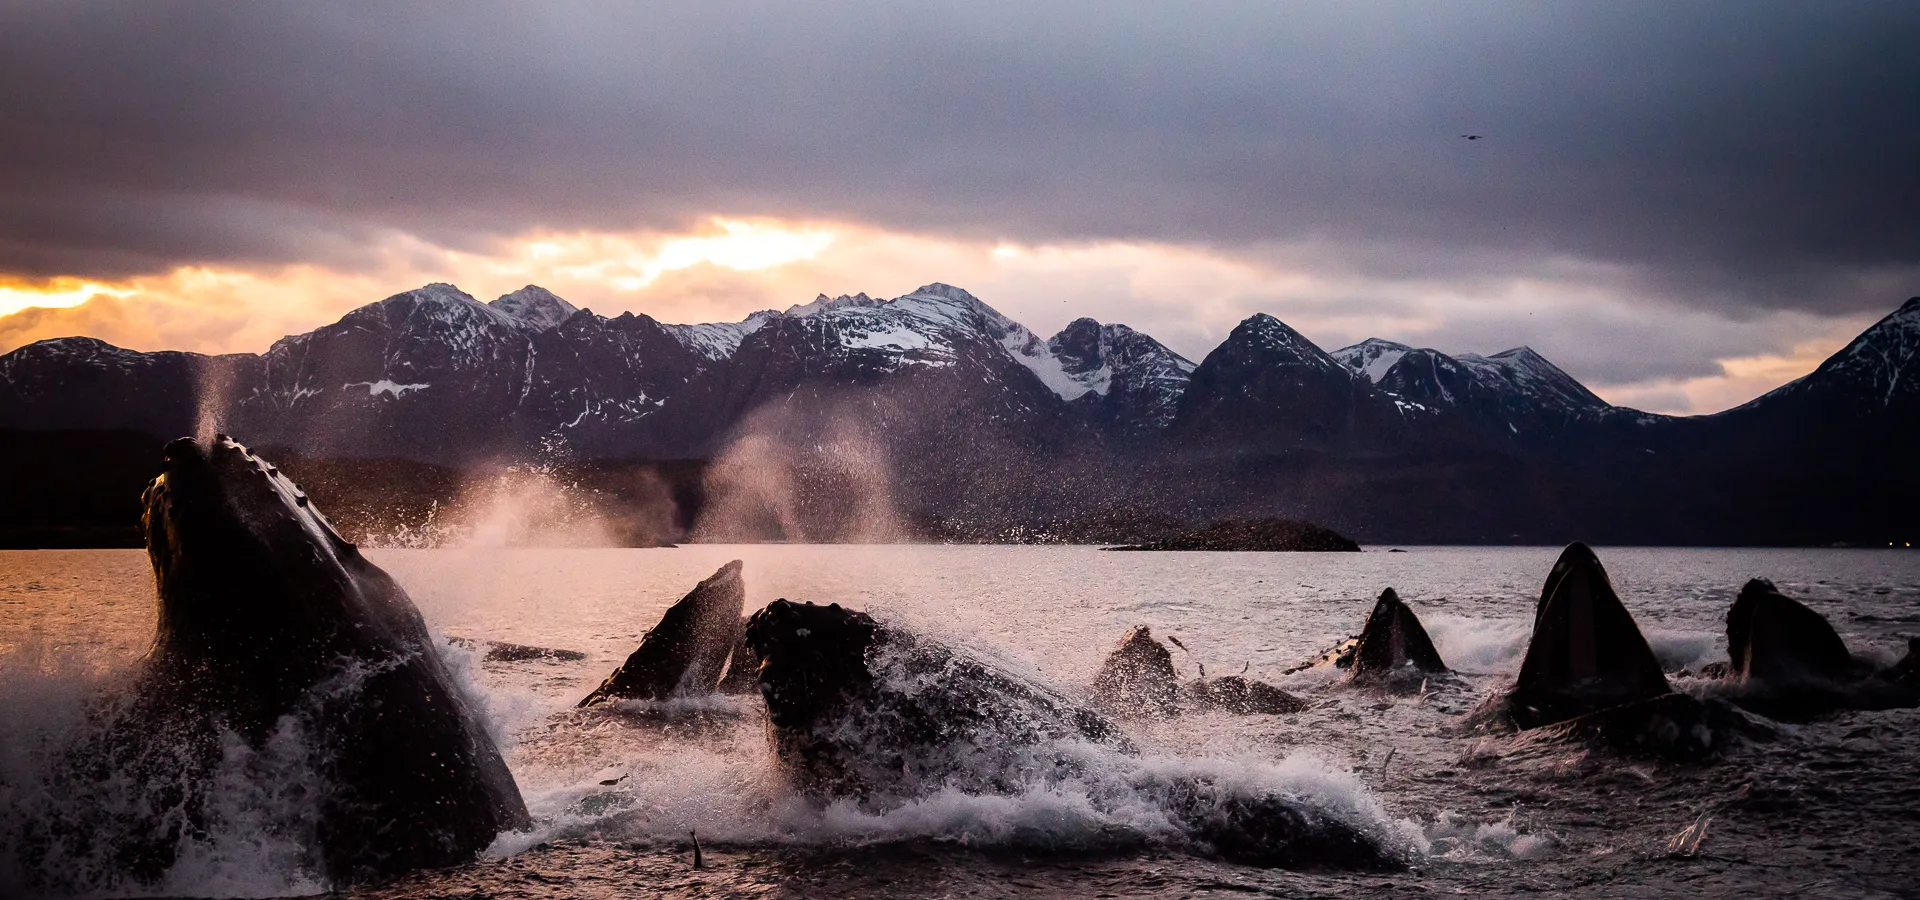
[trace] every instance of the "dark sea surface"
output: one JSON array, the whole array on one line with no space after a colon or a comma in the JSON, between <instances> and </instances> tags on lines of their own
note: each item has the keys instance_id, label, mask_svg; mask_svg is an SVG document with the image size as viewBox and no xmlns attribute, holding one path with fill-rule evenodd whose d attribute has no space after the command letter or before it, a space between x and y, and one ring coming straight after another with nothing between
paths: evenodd
<instances>
[{"instance_id":1,"label":"dark sea surface","mask_svg":"<svg viewBox=\"0 0 1920 900\"><path fill-rule=\"evenodd\" d=\"M1517 671L1539 588L1559 548L1372 548L1365 554L1105 553L1082 547L704 545L655 550L466 549L369 551L404 584L438 635L585 651L587 661L487 662L454 645L443 651L483 704L538 824L532 834L503 834L480 862L347 893L352 897L1063 896L1765 896L1920 897L1920 711L1850 712L1798 726L1706 765L1669 764L1519 736L1468 736L1462 716ZM843 603L910 626L1077 695L1127 628L1142 623L1188 647L1173 652L1182 677L1242 672L1308 697L1315 708L1287 717L1204 713L1126 726L1144 753L1134 765L1290 793L1359 822L1408 854L1414 868L1399 874L1290 873L1220 863L1182 840L1145 804L1096 807L1067 784L1008 798L943 794L881 813L796 799L770 761L760 701L746 697L575 710L571 706L624 658L667 606L727 560L743 558L750 609L777 598ZM63 799L38 782L34 746L77 722L79 704L145 650L155 617L151 574L141 551L14 551L0 556L0 839ZM1747 578L1764 577L1828 617L1856 653L1890 662L1920 630L1920 554L1896 550L1600 549L1614 583L1670 672L1725 658L1724 613ZM222 793L220 823L148 894L164 896L293 896L324 891L272 835L293 793L243 779ZM1327 670L1283 673L1358 630L1379 591L1391 585L1417 611L1458 679L1438 680L1424 697L1389 697L1335 687ZM1707 835L1691 859L1668 852L1672 836L1703 821ZM689 832L698 833L707 865L692 869Z\"/></svg>"}]
</instances>

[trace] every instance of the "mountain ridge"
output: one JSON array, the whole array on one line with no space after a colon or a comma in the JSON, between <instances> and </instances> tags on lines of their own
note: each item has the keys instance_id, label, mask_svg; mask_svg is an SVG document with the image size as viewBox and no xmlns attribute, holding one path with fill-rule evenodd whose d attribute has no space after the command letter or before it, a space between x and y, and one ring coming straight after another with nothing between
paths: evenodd
<instances>
[{"instance_id":1,"label":"mountain ridge","mask_svg":"<svg viewBox=\"0 0 1920 900\"><path fill-rule=\"evenodd\" d=\"M1853 535L1843 520L1906 522L1907 513L1849 508L1878 500L1855 470L1889 471L1898 497L1911 480L1884 454L1913 440L1920 401L1920 298L1907 301L1805 377L1722 413L1672 418L1611 405L1529 347L1455 356L1374 337L1328 353L1274 316L1250 315L1197 364L1128 326L1079 318L1045 339L959 287L935 281L890 300L849 294L754 313L739 322L675 326L633 312L604 318L532 284L485 304L449 284L433 283L367 304L313 331L280 339L262 354L140 353L88 338L51 338L0 356L0 429L132 429L163 437L216 429L319 456L405 458L458 465L519 458L731 460L747 444L783 446L782 464L836 479L857 476L834 458L850 453L889 472L915 520L956 535L1077 517L1283 515L1319 519L1362 535L1401 533L1489 539L1595 522L1625 533L1688 541L1717 527L1747 534ZM1751 509L1747 501L1705 496L1687 522L1661 524L1658 503L1770 481L1791 486L1802 522ZM1425 492L1460 506L1408 506Z\"/></svg>"}]
</instances>

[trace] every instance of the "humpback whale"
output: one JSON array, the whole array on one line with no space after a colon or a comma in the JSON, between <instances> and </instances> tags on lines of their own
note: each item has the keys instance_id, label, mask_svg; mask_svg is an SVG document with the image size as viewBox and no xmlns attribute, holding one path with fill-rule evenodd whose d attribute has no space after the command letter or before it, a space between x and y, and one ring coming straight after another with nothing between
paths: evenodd
<instances>
[{"instance_id":1,"label":"humpback whale","mask_svg":"<svg viewBox=\"0 0 1920 900\"><path fill-rule=\"evenodd\" d=\"M1772 718L1804 719L1837 709L1880 709L1920 704L1920 685L1909 684L1912 656L1877 674L1871 665L1855 658L1829 622L1817 612L1779 592L1770 581L1753 578L1743 588L1726 617L1730 667L1721 693L1731 702Z\"/></svg>"},{"instance_id":2,"label":"humpback whale","mask_svg":"<svg viewBox=\"0 0 1920 900\"><path fill-rule=\"evenodd\" d=\"M1092 701L1095 706L1112 714L1123 716L1170 713L1175 711L1179 687L1170 651L1153 637L1148 626L1140 624L1128 632L1106 659L1092 682Z\"/></svg>"},{"instance_id":3,"label":"humpback whale","mask_svg":"<svg viewBox=\"0 0 1920 900\"><path fill-rule=\"evenodd\" d=\"M1288 670L1288 674L1328 665L1347 671L1346 684L1399 692L1417 690L1433 676L1450 672L1417 617L1391 587L1381 593L1367 619L1359 636L1344 640L1306 663Z\"/></svg>"},{"instance_id":4,"label":"humpback whale","mask_svg":"<svg viewBox=\"0 0 1920 900\"><path fill-rule=\"evenodd\" d=\"M1364 830L1332 814L1272 792L1236 792L1207 778L1161 775L1131 761L1136 751L1111 721L1042 685L907 630L841 607L777 600L750 617L746 638L760 660L759 679L770 721L769 736L775 756L797 790L820 799L851 798L868 807L883 808L942 790L1001 796L1068 782L1085 785L1096 808L1121 794L1152 797L1185 833L1227 859L1248 864L1296 868L1402 869L1405 865Z\"/></svg>"},{"instance_id":5,"label":"humpback whale","mask_svg":"<svg viewBox=\"0 0 1920 900\"><path fill-rule=\"evenodd\" d=\"M1351 654L1350 679L1355 682L1385 684L1424 681L1427 676L1449 671L1418 618L1400 599L1392 588L1386 588L1380 595Z\"/></svg>"},{"instance_id":6,"label":"humpback whale","mask_svg":"<svg viewBox=\"0 0 1920 900\"><path fill-rule=\"evenodd\" d=\"M1194 707L1246 714L1291 714L1307 708L1308 703L1275 687L1237 675L1208 679L1202 666L1201 677L1182 686L1178 682L1169 650L1151 635L1149 627L1142 624L1129 631L1103 663L1092 684L1091 701L1096 708L1123 718L1148 715L1172 715L1178 713L1182 699Z\"/></svg>"},{"instance_id":7,"label":"humpback whale","mask_svg":"<svg viewBox=\"0 0 1920 900\"><path fill-rule=\"evenodd\" d=\"M1308 708L1308 702L1271 685L1236 675L1211 678L1200 678L1188 683L1184 689L1185 697L1199 706L1243 714L1293 714Z\"/></svg>"},{"instance_id":8,"label":"humpback whale","mask_svg":"<svg viewBox=\"0 0 1920 900\"><path fill-rule=\"evenodd\" d=\"M1732 677L1744 682L1763 681L1816 681L1835 682L1851 680L1863 673L1837 632L1823 616L1800 603L1779 593L1771 581L1753 578L1744 586L1725 618Z\"/></svg>"},{"instance_id":9,"label":"humpback whale","mask_svg":"<svg viewBox=\"0 0 1920 900\"><path fill-rule=\"evenodd\" d=\"M397 582L344 540L288 477L223 434L206 445L186 437L166 445L162 471L143 495L147 548L158 591L158 625L153 648L140 664L130 703L107 726L92 766L109 777L149 778L178 805L132 827L132 842L116 854L134 879L151 883L171 868L182 837L203 826L208 777L231 739L254 747L297 734L317 777L294 829L312 870L338 885L471 860L503 831L528 827L527 809L496 746L436 653L421 615Z\"/></svg>"},{"instance_id":10,"label":"humpback whale","mask_svg":"<svg viewBox=\"0 0 1920 900\"><path fill-rule=\"evenodd\" d=\"M1721 703L1674 692L1635 622L1618 597L1595 553L1578 541L1567 546L1549 573L1537 605L1532 636L1515 685L1469 717L1478 725L1524 729L1548 728L1553 734L1681 758L1701 758L1720 752L1730 734L1762 735L1766 732Z\"/></svg>"},{"instance_id":11,"label":"humpback whale","mask_svg":"<svg viewBox=\"0 0 1920 900\"><path fill-rule=\"evenodd\" d=\"M1576 542L1566 547L1549 574L1536 608L1533 633L1516 683L1508 696L1509 710L1516 726L1526 728L1556 723L1600 710L1671 693L1671 688L1649 645L1615 592L1597 556L1585 544Z\"/></svg>"},{"instance_id":12,"label":"humpback whale","mask_svg":"<svg viewBox=\"0 0 1920 900\"><path fill-rule=\"evenodd\" d=\"M745 601L741 560L728 562L669 609L626 661L577 704L582 708L615 699L664 699L677 695L714 692L729 658L739 640L741 617Z\"/></svg>"}]
</instances>

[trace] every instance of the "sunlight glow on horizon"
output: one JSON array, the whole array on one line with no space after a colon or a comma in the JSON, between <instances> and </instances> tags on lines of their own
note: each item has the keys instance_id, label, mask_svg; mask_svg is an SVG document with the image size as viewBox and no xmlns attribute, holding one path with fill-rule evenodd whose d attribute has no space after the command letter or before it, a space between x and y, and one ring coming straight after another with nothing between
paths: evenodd
<instances>
[{"instance_id":1,"label":"sunlight glow on horizon","mask_svg":"<svg viewBox=\"0 0 1920 900\"><path fill-rule=\"evenodd\" d=\"M778 222L737 220L715 217L712 222L722 233L674 237L664 240L651 253L636 249L620 259L595 262L579 267L582 272L597 271L622 264L636 274L608 276L607 282L618 290L633 292L652 285L665 273L682 270L704 263L742 272L764 270L818 257L838 237L834 231L815 228L792 228ZM564 238L548 238L529 247L539 257L565 258L571 249Z\"/></svg>"},{"instance_id":2,"label":"sunlight glow on horizon","mask_svg":"<svg viewBox=\"0 0 1920 900\"><path fill-rule=\"evenodd\" d=\"M123 297L133 294L134 290L71 277L53 278L44 288L21 285L0 284L0 316L10 315L32 307L54 309L76 307L100 295Z\"/></svg>"},{"instance_id":3,"label":"sunlight glow on horizon","mask_svg":"<svg viewBox=\"0 0 1920 900\"><path fill-rule=\"evenodd\" d=\"M691 231L534 232L508 238L489 251L456 250L409 233L393 233L368 247L370 261L352 270L309 264L274 266L194 266L117 280L64 277L37 283L0 277L0 353L45 338L87 334L130 349L260 353L279 337L317 329L360 306L434 281L455 284L482 302L530 283L545 287L576 305L611 317L630 310L666 322L735 322L757 310L786 308L821 293L896 296L933 280L961 286L1044 337L1082 315L1141 330L1197 362L1247 315L1271 312L1329 350L1366 337L1381 337L1450 352L1487 352L1536 340L1520 332L1480 347L1484 334L1445 330L1453 321L1523 321L1526 315L1632 315L1630 300L1591 273L1462 284L1323 267L1299 248L1238 252L1197 245L1112 241L1021 244L888 230L853 222L715 216ZM1850 321L1818 321L1803 339L1716 358L1718 374L1691 378L1581 379L1608 401L1656 412L1702 413L1734 406L1808 372L1859 329Z\"/></svg>"}]
</instances>

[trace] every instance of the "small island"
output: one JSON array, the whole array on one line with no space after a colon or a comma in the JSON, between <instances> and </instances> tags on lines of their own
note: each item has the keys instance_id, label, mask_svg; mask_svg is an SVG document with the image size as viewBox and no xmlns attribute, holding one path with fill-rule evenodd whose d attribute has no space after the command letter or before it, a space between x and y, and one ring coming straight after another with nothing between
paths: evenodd
<instances>
[{"instance_id":1,"label":"small island","mask_svg":"<svg viewBox=\"0 0 1920 900\"><path fill-rule=\"evenodd\" d=\"M1357 543L1329 529L1303 521L1275 518L1250 520L1228 520L1147 543L1102 548L1117 551L1256 551L1279 552L1358 552L1361 548Z\"/></svg>"}]
</instances>

